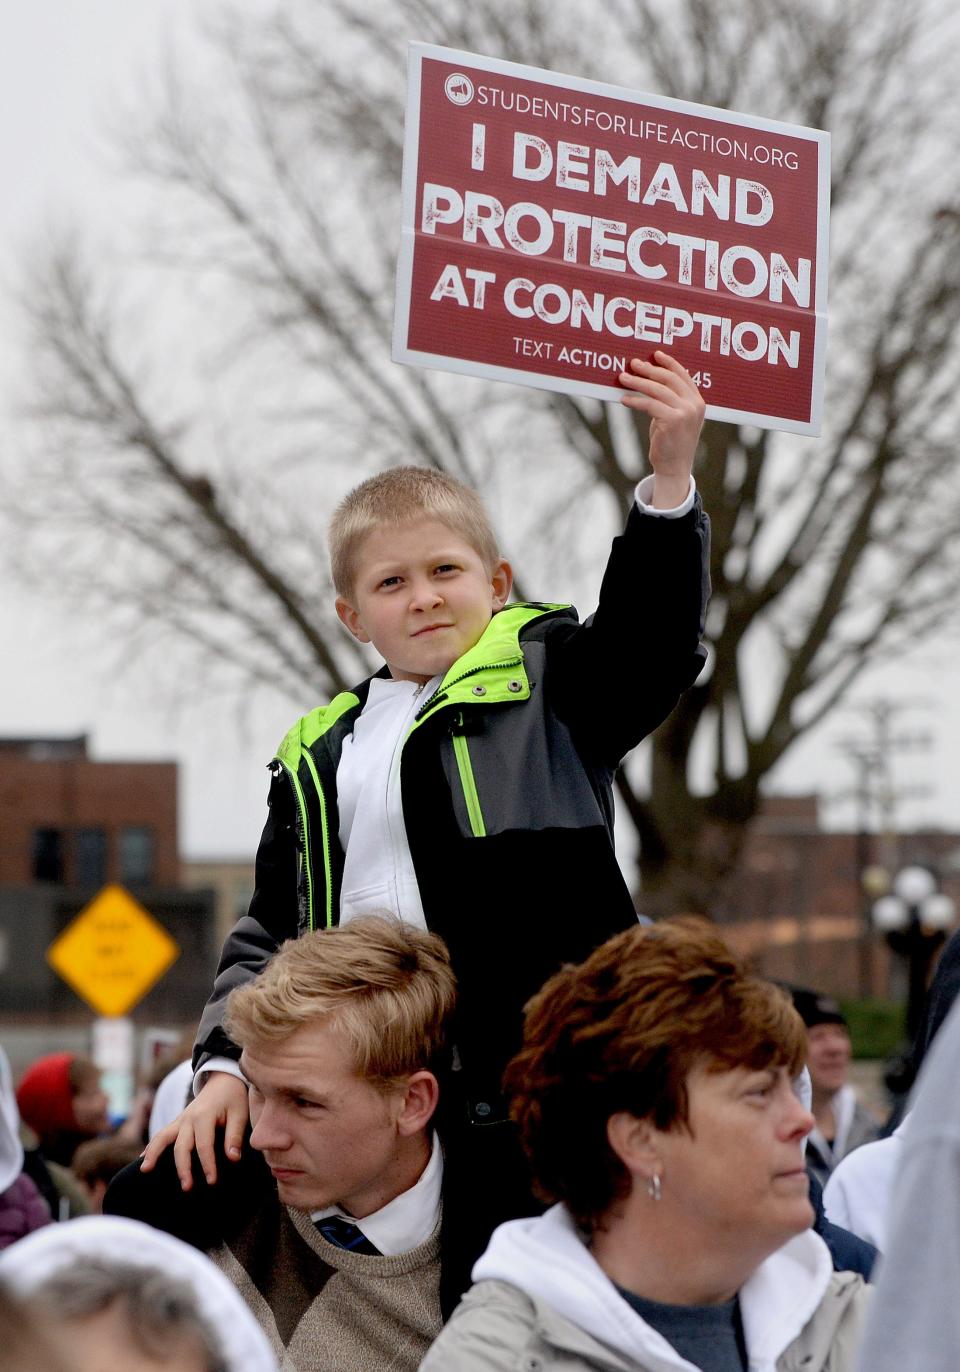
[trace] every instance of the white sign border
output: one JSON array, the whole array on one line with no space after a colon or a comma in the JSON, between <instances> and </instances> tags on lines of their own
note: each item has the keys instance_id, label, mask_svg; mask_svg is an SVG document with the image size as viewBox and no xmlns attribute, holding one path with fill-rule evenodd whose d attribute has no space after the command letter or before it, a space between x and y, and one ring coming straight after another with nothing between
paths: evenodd
<instances>
[{"instance_id":1,"label":"white sign border","mask_svg":"<svg viewBox=\"0 0 960 1372\"><path fill-rule=\"evenodd\" d=\"M706 417L727 422L755 424L760 427L812 437L820 437L824 394L828 283L830 183L830 133L645 92L412 40L408 49L408 93L405 118L401 204L401 238L398 256L392 358L396 362L618 403L624 395L623 389L459 358L416 351L407 346L414 252L420 127L421 72L424 58L573 90L794 137L818 145L818 211L814 337L810 417L805 422L707 404Z\"/></svg>"}]
</instances>

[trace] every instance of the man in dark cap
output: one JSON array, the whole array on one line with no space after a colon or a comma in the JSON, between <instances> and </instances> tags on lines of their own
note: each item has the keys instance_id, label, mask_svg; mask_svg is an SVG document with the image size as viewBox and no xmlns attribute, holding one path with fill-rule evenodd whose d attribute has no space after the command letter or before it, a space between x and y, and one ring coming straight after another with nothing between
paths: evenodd
<instances>
[{"instance_id":1,"label":"man in dark cap","mask_svg":"<svg viewBox=\"0 0 960 1372\"><path fill-rule=\"evenodd\" d=\"M816 1126L806 1142L806 1160L808 1169L823 1186L838 1161L857 1147L876 1138L879 1132L877 1122L858 1102L848 1080L851 1057L851 1044L846 1020L837 1001L831 997L806 988L790 987L794 1003L807 1029L807 1061L812 1087L811 1109L816 1120Z\"/></svg>"}]
</instances>

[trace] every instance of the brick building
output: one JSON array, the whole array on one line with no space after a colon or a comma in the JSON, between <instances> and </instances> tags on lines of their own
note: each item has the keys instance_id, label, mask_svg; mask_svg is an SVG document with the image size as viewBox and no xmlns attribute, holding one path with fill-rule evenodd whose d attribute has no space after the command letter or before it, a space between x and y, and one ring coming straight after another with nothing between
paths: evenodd
<instances>
[{"instance_id":1,"label":"brick building","mask_svg":"<svg viewBox=\"0 0 960 1372\"><path fill-rule=\"evenodd\" d=\"M255 865L253 860L207 858L203 859L184 860L181 864L182 883L188 890L203 889L213 893L217 943L221 945L237 920L247 912L255 885Z\"/></svg>"},{"instance_id":2,"label":"brick building","mask_svg":"<svg viewBox=\"0 0 960 1372\"><path fill-rule=\"evenodd\" d=\"M39 881L94 891L111 880L132 888L173 887L179 884L177 841L177 768L174 762L101 762L89 758L86 735L64 738L0 738L0 886L28 886Z\"/></svg>"},{"instance_id":3,"label":"brick building","mask_svg":"<svg viewBox=\"0 0 960 1372\"><path fill-rule=\"evenodd\" d=\"M753 957L758 969L771 976L810 985L840 996L872 995L882 998L903 996L902 968L868 922L872 897L863 888L861 877L865 867L882 866L891 876L906 865L928 866L960 911L960 834L938 829L886 836L820 829L816 795L770 797L751 827L738 872L715 913L730 943Z\"/></svg>"},{"instance_id":4,"label":"brick building","mask_svg":"<svg viewBox=\"0 0 960 1372\"><path fill-rule=\"evenodd\" d=\"M52 943L100 890L111 882L123 886L176 943L179 957L130 1012L138 1026L181 1026L196 1020L209 992L219 947L212 890L205 882L184 880L178 855L177 764L173 762L97 760L89 756L87 736L69 737L0 738L0 1033L16 1068L37 1052L76 1043L70 1035L83 1034L93 1018L91 1009L49 966L45 956Z\"/></svg>"}]
</instances>

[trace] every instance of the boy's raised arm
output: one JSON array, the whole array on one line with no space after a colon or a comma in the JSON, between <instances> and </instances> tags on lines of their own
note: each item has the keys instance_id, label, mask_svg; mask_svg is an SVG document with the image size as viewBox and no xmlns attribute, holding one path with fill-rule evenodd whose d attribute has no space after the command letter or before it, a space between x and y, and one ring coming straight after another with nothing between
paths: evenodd
<instances>
[{"instance_id":1,"label":"boy's raised arm","mask_svg":"<svg viewBox=\"0 0 960 1372\"><path fill-rule=\"evenodd\" d=\"M635 357L619 378L623 389L622 404L650 416L648 458L654 474L644 480L629 510L624 531L613 540L595 612L576 627L560 624L550 644L553 694L557 711L573 731L582 755L612 771L639 742L661 724L699 674L707 655L701 643L709 594L709 522L691 478L706 406L688 371L666 352L659 349L649 361Z\"/></svg>"},{"instance_id":2,"label":"boy's raised arm","mask_svg":"<svg viewBox=\"0 0 960 1372\"><path fill-rule=\"evenodd\" d=\"M658 349L650 362L635 357L629 364L631 370L620 373L619 381L627 392L622 399L623 405L647 414L651 418L648 457L654 475L654 493L650 503L657 509L672 509L682 504L688 495L694 460L705 415L705 402L687 370L667 352Z\"/></svg>"}]
</instances>

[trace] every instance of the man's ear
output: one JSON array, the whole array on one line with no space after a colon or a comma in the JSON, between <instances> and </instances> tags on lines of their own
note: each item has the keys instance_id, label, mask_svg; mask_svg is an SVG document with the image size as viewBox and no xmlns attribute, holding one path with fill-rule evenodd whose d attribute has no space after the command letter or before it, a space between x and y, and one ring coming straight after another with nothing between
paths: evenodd
<instances>
[{"instance_id":1,"label":"man's ear","mask_svg":"<svg viewBox=\"0 0 960 1372\"><path fill-rule=\"evenodd\" d=\"M493 609L497 611L503 608L509 597L512 588L513 574L511 564L502 558L494 567L491 579L493 594Z\"/></svg>"},{"instance_id":2,"label":"man's ear","mask_svg":"<svg viewBox=\"0 0 960 1372\"><path fill-rule=\"evenodd\" d=\"M425 1069L412 1074L408 1079L404 1088L402 1102L397 1122L399 1134L408 1137L426 1128L435 1112L439 1098L439 1084L434 1074Z\"/></svg>"},{"instance_id":3,"label":"man's ear","mask_svg":"<svg viewBox=\"0 0 960 1372\"><path fill-rule=\"evenodd\" d=\"M337 596L335 603L336 611L339 618L351 634L360 642L367 643L371 641L363 626L359 613L343 597Z\"/></svg>"},{"instance_id":4,"label":"man's ear","mask_svg":"<svg viewBox=\"0 0 960 1372\"><path fill-rule=\"evenodd\" d=\"M632 1177L648 1182L653 1175L660 1175L663 1170L663 1161L659 1147L659 1133L649 1119L638 1117L626 1111L621 1111L609 1116L607 1123L607 1139L610 1147Z\"/></svg>"}]
</instances>

